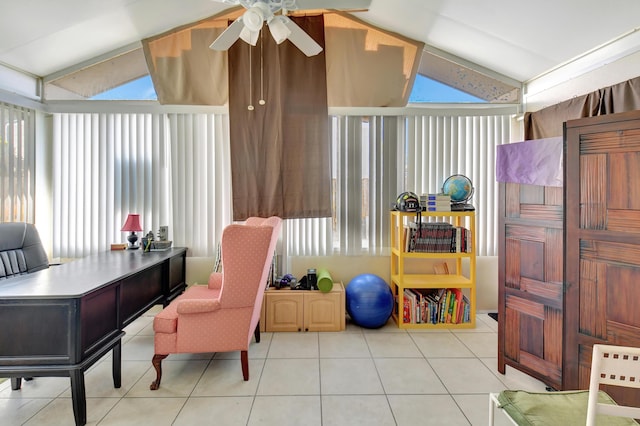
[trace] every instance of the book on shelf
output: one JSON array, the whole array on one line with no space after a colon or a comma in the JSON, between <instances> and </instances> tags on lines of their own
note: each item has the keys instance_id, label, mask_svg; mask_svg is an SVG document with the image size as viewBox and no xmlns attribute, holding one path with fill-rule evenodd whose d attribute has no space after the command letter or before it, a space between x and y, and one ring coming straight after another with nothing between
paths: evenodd
<instances>
[{"instance_id":1,"label":"book on shelf","mask_svg":"<svg viewBox=\"0 0 640 426\"><path fill-rule=\"evenodd\" d=\"M445 205L447 206L428 206L424 208L424 211L429 212L451 212L451 208L450 205Z\"/></svg>"},{"instance_id":2,"label":"book on shelf","mask_svg":"<svg viewBox=\"0 0 640 426\"><path fill-rule=\"evenodd\" d=\"M421 202L422 200L427 201L445 201L450 203L451 199L450 195L442 193L425 193L427 194L423 194L420 196Z\"/></svg>"},{"instance_id":3,"label":"book on shelf","mask_svg":"<svg viewBox=\"0 0 640 426\"><path fill-rule=\"evenodd\" d=\"M463 321L461 322L469 322L471 321L470 314L470 303L466 295L463 295L463 301L464 305L463 312Z\"/></svg>"},{"instance_id":4,"label":"book on shelf","mask_svg":"<svg viewBox=\"0 0 640 426\"><path fill-rule=\"evenodd\" d=\"M406 288L403 292L402 322L406 324L460 324L470 322L470 306L469 301L460 288L422 289Z\"/></svg>"},{"instance_id":5,"label":"book on shelf","mask_svg":"<svg viewBox=\"0 0 640 426\"><path fill-rule=\"evenodd\" d=\"M449 223L445 222L410 222L403 227L402 241L403 247L405 252L432 253L458 253L471 251L470 231L462 227L455 227Z\"/></svg>"},{"instance_id":6,"label":"book on shelf","mask_svg":"<svg viewBox=\"0 0 640 426\"><path fill-rule=\"evenodd\" d=\"M449 274L449 270L448 265L446 262L442 262L434 264L434 272L441 275L444 274Z\"/></svg>"},{"instance_id":7,"label":"book on shelf","mask_svg":"<svg viewBox=\"0 0 640 426\"><path fill-rule=\"evenodd\" d=\"M462 308L462 304L463 302L462 298L463 294L461 289L457 288L451 289L452 295L452 300L450 310L451 317L450 320L451 323L459 323L461 320L460 312Z\"/></svg>"},{"instance_id":8,"label":"book on shelf","mask_svg":"<svg viewBox=\"0 0 640 426\"><path fill-rule=\"evenodd\" d=\"M424 211L451 211L451 198L449 195L441 194L423 194L420 198L421 207L422 207Z\"/></svg>"},{"instance_id":9,"label":"book on shelf","mask_svg":"<svg viewBox=\"0 0 640 426\"><path fill-rule=\"evenodd\" d=\"M407 291L407 289L405 289L403 293L403 323L411 323L411 308L412 310L411 300Z\"/></svg>"},{"instance_id":10,"label":"book on shelf","mask_svg":"<svg viewBox=\"0 0 640 426\"><path fill-rule=\"evenodd\" d=\"M451 205L450 201L449 201L428 200L425 203L426 206L443 207L449 207L449 209Z\"/></svg>"}]
</instances>

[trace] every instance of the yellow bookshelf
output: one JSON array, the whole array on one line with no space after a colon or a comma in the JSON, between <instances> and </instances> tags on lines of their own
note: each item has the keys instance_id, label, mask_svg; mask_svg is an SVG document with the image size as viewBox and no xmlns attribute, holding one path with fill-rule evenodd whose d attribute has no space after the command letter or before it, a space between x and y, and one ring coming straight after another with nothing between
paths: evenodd
<instances>
[{"instance_id":1,"label":"yellow bookshelf","mask_svg":"<svg viewBox=\"0 0 640 426\"><path fill-rule=\"evenodd\" d=\"M476 250L475 211L425 212L420 213L392 211L390 220L391 262L391 278L390 282L395 301L394 309L392 315L399 328L434 329L475 328L476 300ZM428 316L426 322L421 319L406 322L404 316L405 300L405 289L446 294L442 289L460 289L468 301L468 321L442 322L432 323ZM425 244L417 249L422 251L411 251L410 245L407 241L411 234L410 228L416 227L418 220L422 223L445 222L456 228L467 228L468 251L464 251L446 252L431 251L434 246ZM447 234L439 240L441 250L446 250ZM448 269L448 274L435 272L439 269Z\"/></svg>"}]
</instances>

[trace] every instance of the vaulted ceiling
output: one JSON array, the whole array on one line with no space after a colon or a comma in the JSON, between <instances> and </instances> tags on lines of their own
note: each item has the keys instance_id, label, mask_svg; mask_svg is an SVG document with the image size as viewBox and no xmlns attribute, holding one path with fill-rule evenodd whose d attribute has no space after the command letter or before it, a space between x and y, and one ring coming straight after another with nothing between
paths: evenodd
<instances>
[{"instance_id":1,"label":"vaulted ceiling","mask_svg":"<svg viewBox=\"0 0 640 426\"><path fill-rule=\"evenodd\" d=\"M533 2L506 0L372 0L368 11L353 12L359 18L376 26L425 43L428 50L446 54L463 62L519 82L525 82L610 44L637 34L640 26L640 2L636 0L540 0ZM137 43L142 39L216 14L232 6L217 1L201 0L3 0L0 6L0 64L41 77L73 69ZM637 43L616 54L640 49Z\"/></svg>"}]
</instances>

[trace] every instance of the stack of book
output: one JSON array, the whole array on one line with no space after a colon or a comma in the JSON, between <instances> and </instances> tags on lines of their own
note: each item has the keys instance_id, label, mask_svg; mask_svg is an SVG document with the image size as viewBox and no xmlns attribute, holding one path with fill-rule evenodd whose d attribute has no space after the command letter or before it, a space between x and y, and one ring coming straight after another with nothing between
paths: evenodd
<instances>
[{"instance_id":1,"label":"stack of book","mask_svg":"<svg viewBox=\"0 0 640 426\"><path fill-rule=\"evenodd\" d=\"M422 207L424 211L451 211L451 199L450 195L439 193L430 193L428 194L421 194L420 200Z\"/></svg>"},{"instance_id":2,"label":"stack of book","mask_svg":"<svg viewBox=\"0 0 640 426\"><path fill-rule=\"evenodd\" d=\"M443 288L441 289L404 289L403 300L403 323L416 324L424 323L437 324L458 324L470 322L470 304L468 298L462 292L461 288Z\"/></svg>"},{"instance_id":3,"label":"stack of book","mask_svg":"<svg viewBox=\"0 0 640 426\"><path fill-rule=\"evenodd\" d=\"M426 222L422 223L414 222L408 222L403 229L403 243L405 252L432 253L470 253L472 245L470 232L467 228L454 226L446 222Z\"/></svg>"}]
</instances>

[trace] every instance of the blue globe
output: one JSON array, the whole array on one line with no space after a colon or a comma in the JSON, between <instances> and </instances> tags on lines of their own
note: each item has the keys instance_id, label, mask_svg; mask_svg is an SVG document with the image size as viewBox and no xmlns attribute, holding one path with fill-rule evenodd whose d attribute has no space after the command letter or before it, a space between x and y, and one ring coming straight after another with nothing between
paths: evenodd
<instances>
[{"instance_id":1,"label":"blue globe","mask_svg":"<svg viewBox=\"0 0 640 426\"><path fill-rule=\"evenodd\" d=\"M464 175L456 174L458 175L453 175L446 179L443 185L442 190L443 193L450 196L453 203L462 203L467 201L473 196L473 185L470 179Z\"/></svg>"}]
</instances>

